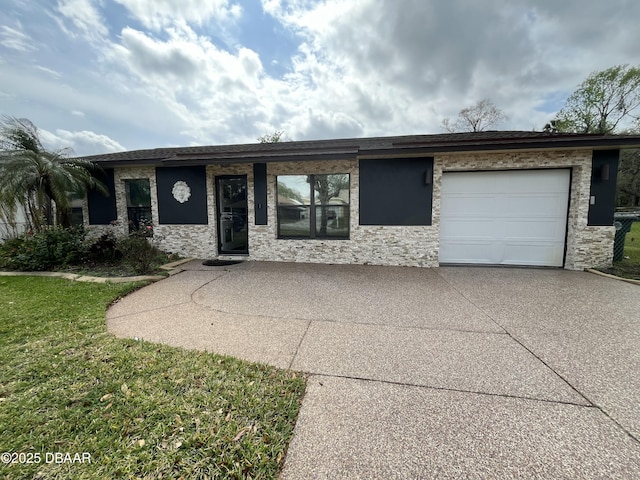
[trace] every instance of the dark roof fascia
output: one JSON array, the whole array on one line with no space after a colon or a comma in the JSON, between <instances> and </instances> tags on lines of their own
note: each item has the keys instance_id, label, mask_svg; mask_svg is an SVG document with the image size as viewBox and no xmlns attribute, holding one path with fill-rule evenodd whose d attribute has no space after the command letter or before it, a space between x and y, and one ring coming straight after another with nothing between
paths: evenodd
<instances>
[{"instance_id":1,"label":"dark roof fascia","mask_svg":"<svg viewBox=\"0 0 640 480\"><path fill-rule=\"evenodd\" d=\"M279 162L302 161L337 160L349 160L356 159L359 151L355 149L349 151L337 152L299 153L276 155L213 156L200 155L196 157L179 155L173 157L160 160L158 164L164 166L207 165L212 164L233 164L256 163L270 163Z\"/></svg>"},{"instance_id":2,"label":"dark roof fascia","mask_svg":"<svg viewBox=\"0 0 640 480\"><path fill-rule=\"evenodd\" d=\"M461 152L515 150L527 150L580 149L599 149L640 148L640 135L628 138L613 136L605 137L584 137L576 138L567 137L542 141L538 140L525 139L520 141L508 140L508 141L456 143L421 144L417 142L394 143L393 148L381 149L362 149L359 153L359 158L384 157L399 155L414 156L422 154L431 155L436 154Z\"/></svg>"},{"instance_id":3,"label":"dark roof fascia","mask_svg":"<svg viewBox=\"0 0 640 480\"><path fill-rule=\"evenodd\" d=\"M127 167L150 166L156 166L161 163L161 159L122 159L118 160L98 160L92 161L96 164L103 168L121 167L125 166Z\"/></svg>"},{"instance_id":4,"label":"dark roof fascia","mask_svg":"<svg viewBox=\"0 0 640 480\"><path fill-rule=\"evenodd\" d=\"M224 158L246 156L253 156L257 157L289 155L289 152L297 153L314 151L318 153L341 153L345 152L356 151L360 148L360 144L342 145L333 145L311 146L311 142L285 142L276 144L240 145L235 147L245 147L226 150L221 150L222 147L211 147L212 149L208 151L198 152L186 151L182 152L178 150L173 154L177 158L181 158L185 157L192 158ZM267 149L263 145L275 146L276 148ZM323 141L322 142L327 143L330 141ZM260 146L264 148L255 148ZM306 143L310 145L302 145Z\"/></svg>"},{"instance_id":5,"label":"dark roof fascia","mask_svg":"<svg viewBox=\"0 0 640 480\"><path fill-rule=\"evenodd\" d=\"M165 158L141 159L99 160L95 162L103 167L138 166L196 166L216 164L235 164L258 163L266 163L298 161L341 160L356 160L358 153L357 149L352 151L338 152L275 155L233 156L198 155L194 157L192 156L178 155Z\"/></svg>"},{"instance_id":6,"label":"dark roof fascia","mask_svg":"<svg viewBox=\"0 0 640 480\"><path fill-rule=\"evenodd\" d=\"M603 149L640 148L640 135L547 134L540 132L486 132L482 134L449 134L414 136L291 142L263 145L258 144L225 146L172 148L125 152L101 155L85 158L106 167L117 166L179 166L221 164L264 163L294 161L337 160L343 159L430 155L441 153L496 151L569 149Z\"/></svg>"}]
</instances>

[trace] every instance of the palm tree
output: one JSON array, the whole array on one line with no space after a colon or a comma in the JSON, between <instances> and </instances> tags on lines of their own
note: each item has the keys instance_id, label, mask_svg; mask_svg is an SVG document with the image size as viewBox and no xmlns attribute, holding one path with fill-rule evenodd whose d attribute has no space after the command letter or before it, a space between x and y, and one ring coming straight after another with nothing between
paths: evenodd
<instances>
[{"instance_id":1,"label":"palm tree","mask_svg":"<svg viewBox=\"0 0 640 480\"><path fill-rule=\"evenodd\" d=\"M37 128L28 119L19 119L5 115L0 123L0 201L6 209L13 210L22 205L27 213L31 228L38 230L54 223L52 202L55 205L60 223L65 227L70 226L71 194L76 194L83 197L89 188L95 188L103 193L108 194L106 187L93 176L99 171L99 167L92 163L82 159L68 157L72 150L68 149L53 152L46 150L42 144Z\"/></svg>"}]
</instances>

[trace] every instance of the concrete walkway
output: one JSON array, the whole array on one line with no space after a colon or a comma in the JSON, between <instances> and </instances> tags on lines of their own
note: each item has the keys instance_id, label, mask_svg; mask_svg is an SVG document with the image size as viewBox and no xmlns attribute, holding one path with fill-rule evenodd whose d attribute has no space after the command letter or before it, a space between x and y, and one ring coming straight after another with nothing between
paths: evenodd
<instances>
[{"instance_id":1,"label":"concrete walkway","mask_svg":"<svg viewBox=\"0 0 640 480\"><path fill-rule=\"evenodd\" d=\"M210 351L310 373L308 387L282 474L283 479L502 478L640 478L640 287L587 273L561 270L451 267L431 269L248 262L226 267L207 267L193 261L183 266L185 271L137 291L108 309L107 327L117 335Z\"/></svg>"}]
</instances>

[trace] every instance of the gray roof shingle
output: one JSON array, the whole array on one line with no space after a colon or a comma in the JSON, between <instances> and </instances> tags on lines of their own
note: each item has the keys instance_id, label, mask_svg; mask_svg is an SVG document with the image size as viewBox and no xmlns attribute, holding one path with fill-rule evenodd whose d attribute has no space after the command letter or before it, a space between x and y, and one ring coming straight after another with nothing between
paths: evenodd
<instances>
[{"instance_id":1,"label":"gray roof shingle","mask_svg":"<svg viewBox=\"0 0 640 480\"><path fill-rule=\"evenodd\" d=\"M483 132L361 138L244 144L163 148L128 151L82 157L105 166L146 164L159 165L192 165L214 163L241 163L335 159L380 156L398 156L422 154L429 155L445 152L553 148L603 148L640 147L640 135L617 135L575 134L517 131L489 131Z\"/></svg>"}]
</instances>

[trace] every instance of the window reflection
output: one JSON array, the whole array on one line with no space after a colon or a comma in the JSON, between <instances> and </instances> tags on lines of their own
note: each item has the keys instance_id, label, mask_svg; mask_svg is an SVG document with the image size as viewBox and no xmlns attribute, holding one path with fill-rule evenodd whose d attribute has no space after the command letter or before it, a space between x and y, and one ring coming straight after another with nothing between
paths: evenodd
<instances>
[{"instance_id":1,"label":"window reflection","mask_svg":"<svg viewBox=\"0 0 640 480\"><path fill-rule=\"evenodd\" d=\"M349 174L318 174L316 175L286 175L277 177L278 231L279 237L294 238L349 238Z\"/></svg>"},{"instance_id":2,"label":"window reflection","mask_svg":"<svg viewBox=\"0 0 640 480\"><path fill-rule=\"evenodd\" d=\"M129 232L137 230L152 223L151 196L150 182L149 179L131 179L125 181L125 188L127 204L127 211L129 227Z\"/></svg>"}]
</instances>

